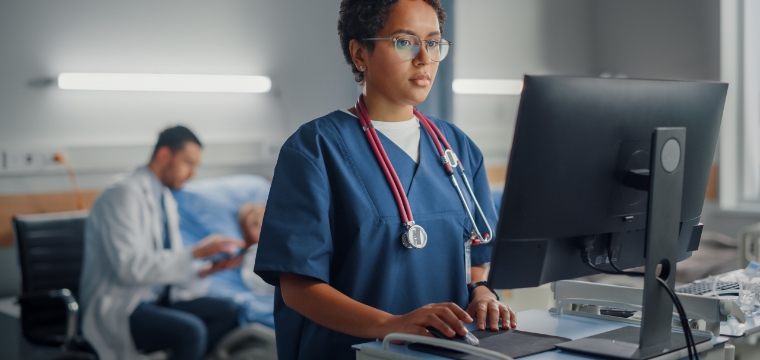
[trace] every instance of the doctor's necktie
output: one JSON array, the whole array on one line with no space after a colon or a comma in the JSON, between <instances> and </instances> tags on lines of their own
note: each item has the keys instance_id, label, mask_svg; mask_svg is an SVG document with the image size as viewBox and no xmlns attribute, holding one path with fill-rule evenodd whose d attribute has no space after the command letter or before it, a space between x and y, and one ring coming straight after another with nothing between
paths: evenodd
<instances>
[{"instance_id":1,"label":"doctor's necktie","mask_svg":"<svg viewBox=\"0 0 760 360\"><path fill-rule=\"evenodd\" d=\"M171 240L169 235L168 222L168 218L166 213L165 204L165 197L162 191L162 195L160 201L163 220L163 249L171 249ZM166 284L163 288L156 301L157 304L164 306L169 306L170 302L170 285Z\"/></svg>"},{"instance_id":2,"label":"doctor's necktie","mask_svg":"<svg viewBox=\"0 0 760 360\"><path fill-rule=\"evenodd\" d=\"M171 249L171 240L169 234L168 222L168 218L165 206L165 196L162 191L161 202L161 208L163 215L163 245L164 249Z\"/></svg>"}]
</instances>

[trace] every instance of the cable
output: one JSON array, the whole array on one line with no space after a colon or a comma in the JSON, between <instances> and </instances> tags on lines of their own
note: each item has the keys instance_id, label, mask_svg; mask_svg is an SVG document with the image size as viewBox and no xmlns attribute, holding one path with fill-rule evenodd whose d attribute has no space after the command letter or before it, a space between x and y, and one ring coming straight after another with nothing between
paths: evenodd
<instances>
[{"instance_id":1,"label":"cable","mask_svg":"<svg viewBox=\"0 0 760 360\"><path fill-rule=\"evenodd\" d=\"M659 277L655 276L659 284L663 287L670 297L674 304L678 313L685 338L688 355L688 359L700 358L697 351L685 311L680 301L676 295L666 282ZM601 273L615 275L624 275L634 277L644 277L645 273L635 272L627 272L617 267L613 260L611 246L611 239L608 240L607 247L607 254L610 264L615 271L608 270L597 267L591 263L590 255L590 251L593 247L593 243L592 239L586 239L585 247L581 249L582 261L591 268Z\"/></svg>"},{"instance_id":2,"label":"cable","mask_svg":"<svg viewBox=\"0 0 760 360\"><path fill-rule=\"evenodd\" d=\"M55 162L63 164L68 174L72 187L76 200L77 206L77 210L84 210L85 206L81 191L78 184L75 174L71 165L65 157L61 152L56 152L53 159Z\"/></svg>"},{"instance_id":3,"label":"cable","mask_svg":"<svg viewBox=\"0 0 760 360\"><path fill-rule=\"evenodd\" d=\"M670 297L677 309L685 337L686 344L690 354L690 360L693 353L699 359L700 357L697 351L691 328L688 323L688 318L686 314L685 309L675 293L664 280L657 276L655 276L659 284L663 287ZM645 273L631 272L626 272L617 267L613 260L611 246L611 239L608 239L607 253L611 266L620 273L630 276L638 276L643 277Z\"/></svg>"},{"instance_id":4,"label":"cable","mask_svg":"<svg viewBox=\"0 0 760 360\"><path fill-rule=\"evenodd\" d=\"M676 307L680 317L686 340L688 351L689 349L690 359L692 351L696 356L699 360L699 356L696 349L696 345L693 339L691 328L688 323L688 318L684 309L680 301L677 297L675 293L667 284L664 280L659 277L655 277L658 281L663 287L671 298Z\"/></svg>"},{"instance_id":5,"label":"cable","mask_svg":"<svg viewBox=\"0 0 760 360\"><path fill-rule=\"evenodd\" d=\"M686 344L690 359L694 356L699 357L688 320L684 307L673 290L668 285L664 280L657 276L655 276L659 283L669 295L677 310L685 337ZM645 273L633 272L628 272L624 271L617 266L613 260L611 243L612 239L610 238L607 243L607 253L610 264L619 274L636 277L644 277Z\"/></svg>"}]
</instances>

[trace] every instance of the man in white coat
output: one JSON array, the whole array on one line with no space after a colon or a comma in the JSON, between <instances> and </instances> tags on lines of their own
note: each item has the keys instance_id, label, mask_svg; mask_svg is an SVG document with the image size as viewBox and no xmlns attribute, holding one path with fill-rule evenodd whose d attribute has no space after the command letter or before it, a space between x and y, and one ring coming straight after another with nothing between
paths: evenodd
<instances>
[{"instance_id":1,"label":"man in white coat","mask_svg":"<svg viewBox=\"0 0 760 360\"><path fill-rule=\"evenodd\" d=\"M200 298L188 301L173 301L172 285L190 284L214 272L239 266L243 257L228 257L212 262L197 260L223 253L233 254L245 244L241 241L212 234L192 248L183 248L179 227L177 204L169 189L178 189L193 176L201 158L201 143L191 131L181 125L164 130L160 135L150 162L106 188L94 203L86 224L84 262L80 291L83 314L83 334L96 350L101 359L136 359L142 354L167 349L171 359L201 359L223 335L238 325L239 307L229 300L210 298Z\"/></svg>"}]
</instances>

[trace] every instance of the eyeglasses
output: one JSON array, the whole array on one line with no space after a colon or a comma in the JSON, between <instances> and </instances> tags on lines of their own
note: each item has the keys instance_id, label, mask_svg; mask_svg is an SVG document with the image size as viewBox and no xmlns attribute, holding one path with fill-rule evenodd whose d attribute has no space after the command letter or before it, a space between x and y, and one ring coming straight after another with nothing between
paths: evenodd
<instances>
[{"instance_id":1,"label":"eyeglasses","mask_svg":"<svg viewBox=\"0 0 760 360\"><path fill-rule=\"evenodd\" d=\"M395 50L398 57L404 60L411 60L417 57L420 51L423 42L419 37L412 35L402 35L395 38L366 38L363 40L392 40L395 44ZM447 55L452 44L451 42L442 38L440 40L434 39L424 40L426 50L432 61L439 62L443 60Z\"/></svg>"}]
</instances>

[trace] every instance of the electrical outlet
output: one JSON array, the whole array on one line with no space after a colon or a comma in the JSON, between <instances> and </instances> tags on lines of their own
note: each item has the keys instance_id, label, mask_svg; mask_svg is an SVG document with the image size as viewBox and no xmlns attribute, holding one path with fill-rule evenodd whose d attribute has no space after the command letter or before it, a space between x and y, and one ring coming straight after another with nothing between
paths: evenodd
<instances>
[{"instance_id":1,"label":"electrical outlet","mask_svg":"<svg viewBox=\"0 0 760 360\"><path fill-rule=\"evenodd\" d=\"M3 154L3 169L8 171L31 170L39 170L55 164L54 157L56 152L51 150L6 150Z\"/></svg>"}]
</instances>

